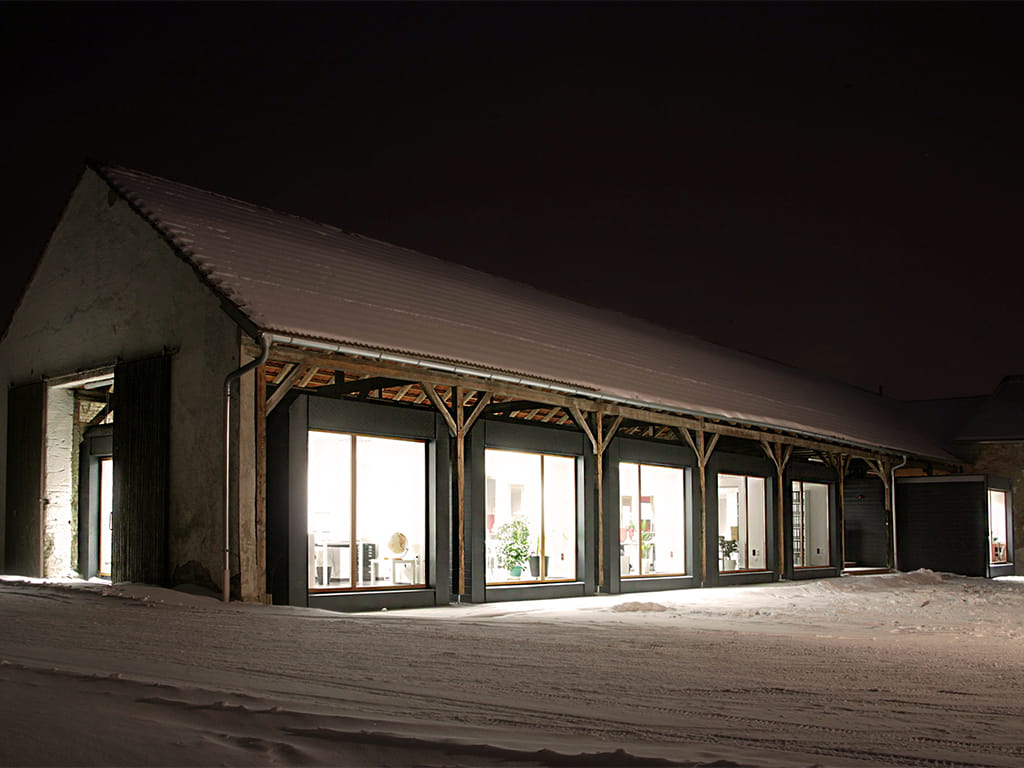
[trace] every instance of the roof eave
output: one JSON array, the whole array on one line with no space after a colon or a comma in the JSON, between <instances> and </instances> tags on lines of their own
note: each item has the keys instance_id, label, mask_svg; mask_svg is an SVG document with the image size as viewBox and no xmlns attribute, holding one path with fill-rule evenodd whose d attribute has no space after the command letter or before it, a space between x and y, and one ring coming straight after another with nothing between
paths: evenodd
<instances>
[{"instance_id":1,"label":"roof eave","mask_svg":"<svg viewBox=\"0 0 1024 768\"><path fill-rule=\"evenodd\" d=\"M683 409L667 404L626 398L609 393L529 376L492 370L469 364L434 360L428 357L382 350L349 342L343 343L265 329L258 329L268 336L270 343L286 344L317 350L366 358L373 361L388 362L441 372L452 375L461 375L513 385L551 391L570 396L602 401L653 412L661 412L679 416L732 422L754 428L775 430L810 440L838 443L852 448L871 452L910 456L953 464L961 464L961 459L937 449L934 454L923 453L900 447L872 444L839 435L817 433L798 426L765 422L754 419L689 409Z\"/></svg>"}]
</instances>

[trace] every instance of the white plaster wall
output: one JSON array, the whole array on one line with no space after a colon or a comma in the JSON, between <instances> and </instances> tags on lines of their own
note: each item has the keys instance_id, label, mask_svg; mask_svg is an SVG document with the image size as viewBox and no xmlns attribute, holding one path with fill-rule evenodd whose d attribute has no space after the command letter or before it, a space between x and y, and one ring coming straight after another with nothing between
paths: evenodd
<instances>
[{"instance_id":1,"label":"white plaster wall","mask_svg":"<svg viewBox=\"0 0 1024 768\"><path fill-rule=\"evenodd\" d=\"M140 216L118 198L111 206L108 185L91 170L87 170L66 208L0 348L0 479L5 484L7 387L106 364L160 353L166 347L179 349L172 359L170 487L170 570L190 561L199 561L219 584L222 572L223 520L223 378L238 365L239 340L237 327L222 310L216 297ZM0 492L0 513L5 499Z\"/></svg>"},{"instance_id":2,"label":"white plaster wall","mask_svg":"<svg viewBox=\"0 0 1024 768\"><path fill-rule=\"evenodd\" d=\"M76 453L74 443L74 396L69 389L51 388L47 391L46 412L46 440L44 460L44 527L43 556L44 576L51 577L68 576L74 574L76 565L73 561L72 542L76 532L73 526L74 513L73 504L75 500L73 462Z\"/></svg>"}]
</instances>

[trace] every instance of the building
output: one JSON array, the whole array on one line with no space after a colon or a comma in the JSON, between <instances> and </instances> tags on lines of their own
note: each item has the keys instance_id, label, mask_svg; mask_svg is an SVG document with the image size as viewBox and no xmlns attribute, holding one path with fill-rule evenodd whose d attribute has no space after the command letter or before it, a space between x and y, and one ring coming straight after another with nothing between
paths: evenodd
<instances>
[{"instance_id":1,"label":"building","mask_svg":"<svg viewBox=\"0 0 1024 768\"><path fill-rule=\"evenodd\" d=\"M964 462L906 416L898 402L389 244L123 168L90 163L76 187L0 344L0 373L10 389L0 405L5 571L30 575L83 574L162 584L197 583L243 599L347 609L625 592L839 575L848 562L848 479L878 488L857 521L879 567L895 565L892 505L895 472L956 472Z\"/></svg>"}]
</instances>

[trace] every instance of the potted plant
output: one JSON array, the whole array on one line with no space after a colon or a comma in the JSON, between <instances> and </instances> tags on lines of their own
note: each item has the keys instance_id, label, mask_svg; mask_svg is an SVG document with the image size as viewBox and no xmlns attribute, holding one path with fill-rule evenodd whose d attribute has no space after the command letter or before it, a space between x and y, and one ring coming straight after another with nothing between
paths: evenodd
<instances>
[{"instance_id":1,"label":"potted plant","mask_svg":"<svg viewBox=\"0 0 1024 768\"><path fill-rule=\"evenodd\" d=\"M512 578L519 578L530 554L530 539L529 528L524 521L516 519L501 525L496 533L499 544L498 555L498 565L507 569Z\"/></svg>"},{"instance_id":2,"label":"potted plant","mask_svg":"<svg viewBox=\"0 0 1024 768\"><path fill-rule=\"evenodd\" d=\"M719 548L721 553L722 559L723 570L730 571L737 569L737 563L736 559L732 557L738 550L738 546L736 540L732 539L727 539L723 536L719 536Z\"/></svg>"}]
</instances>

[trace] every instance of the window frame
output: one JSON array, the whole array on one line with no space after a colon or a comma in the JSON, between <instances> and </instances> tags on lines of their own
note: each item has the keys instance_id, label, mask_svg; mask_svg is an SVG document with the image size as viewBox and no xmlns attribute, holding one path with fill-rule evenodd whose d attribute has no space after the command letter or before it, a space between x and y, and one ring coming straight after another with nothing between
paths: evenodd
<instances>
[{"instance_id":1,"label":"window frame","mask_svg":"<svg viewBox=\"0 0 1024 768\"><path fill-rule=\"evenodd\" d=\"M540 460L540 531L539 538L541 551L537 555L540 559L542 577L487 581L485 561L485 586L489 588L499 586L523 586L574 582L578 580L577 547L573 545L574 564L574 577L545 578L546 570L544 558L549 557L547 548L545 519L547 491L545 484L547 458L579 460L576 455L505 448L488 447L484 449L484 482L490 479L487 469L487 457L489 452L497 452L516 453L522 455L537 456ZM574 477L574 494L573 505L578 511L580 488ZM486 549L487 530L485 526L485 553ZM485 516L489 514L485 500ZM573 527L578 530L578 524Z\"/></svg>"},{"instance_id":2,"label":"window frame","mask_svg":"<svg viewBox=\"0 0 1024 768\"><path fill-rule=\"evenodd\" d=\"M475 422L466 439L466 548L467 552L465 594L470 602L580 596L595 592L596 517L593 494L586 491L596 474L596 466L593 453L584 435L576 429L535 424L523 424L501 419L484 417ZM509 584L486 584L486 519L486 490L485 449L494 449L568 456L575 459L576 475L576 578L571 581L520 582ZM453 592L458 592L457 586L453 581Z\"/></svg>"},{"instance_id":3,"label":"window frame","mask_svg":"<svg viewBox=\"0 0 1024 768\"><path fill-rule=\"evenodd\" d=\"M833 484L821 479L801 477L789 478L790 498L790 512L788 528L789 532L790 562L794 570L801 571L828 568L833 568L833 538L835 526L833 524L834 491ZM804 565L797 565L796 539L795 534L796 513L795 488L798 484L802 486L808 484L816 485L824 487L826 501L825 518L827 529L826 542L827 562L823 564ZM805 526L803 541L807 542L806 525L806 516L802 516Z\"/></svg>"},{"instance_id":4,"label":"window frame","mask_svg":"<svg viewBox=\"0 0 1024 768\"><path fill-rule=\"evenodd\" d=\"M424 589L429 586L428 575L430 571L429 520L431 481L429 469L429 441L420 437L395 436L391 435L370 435L361 433L315 427L310 426L307 431L307 440L310 433L317 432L344 436L350 438L352 449L349 455L350 466L341 471L348 471L354 478L358 473L359 452L355 448L360 438L366 438L416 443L423 446L423 463L424 485L422 538L424 548L422 562L417 566L421 576L418 581L408 584L375 584L363 585L333 586L329 585L320 587L311 586L307 579L307 590L311 595L322 594L348 593L366 591ZM358 517L357 490L354 485L351 490L350 523L353 532L358 532L359 528ZM352 558L350 540L350 579L362 566L359 556ZM309 446L307 442L307 481L308 483ZM307 555L307 573L311 573L311 568ZM309 536L308 523L309 515L307 506L307 536Z\"/></svg>"},{"instance_id":5,"label":"window frame","mask_svg":"<svg viewBox=\"0 0 1024 768\"><path fill-rule=\"evenodd\" d=\"M759 583L777 580L780 565L778 561L779 536L784 536L784 531L779 530L778 486L776 469L768 457L728 452L726 447L719 445L707 465L705 516L705 555L707 567L706 585ZM718 474L755 476L766 479L765 497L767 522L766 527L766 556L764 569L738 571L719 571L718 515Z\"/></svg>"},{"instance_id":6,"label":"window frame","mask_svg":"<svg viewBox=\"0 0 1024 768\"><path fill-rule=\"evenodd\" d=\"M640 500L641 510L638 514L641 521L641 530L637 532L640 537L641 555L640 562L641 570L636 574L623 574L620 559L619 578L629 580L659 578L681 578L690 576L692 569L692 559L690 555L690 541L693 535L690 526L692 518L692 502L690 498L688 470L685 466L676 466L637 460L620 458L615 465L621 476L622 464L632 465L637 467L637 495ZM682 482L682 524L683 538L681 543L683 571L675 571L643 573L642 538L644 532L642 528L642 506L644 497L643 472L644 467L679 471ZM623 496L620 479L618 488L616 509L618 510L616 530L622 530L621 503ZM621 534L615 541L621 543Z\"/></svg>"},{"instance_id":7,"label":"window frame","mask_svg":"<svg viewBox=\"0 0 1024 768\"><path fill-rule=\"evenodd\" d=\"M409 405L369 402L303 393L289 394L267 418L267 583L275 604L316 607L329 610L350 611L432 606L451 602L452 531L449 512L452 504L452 484L450 438L443 416L435 411ZM310 593L308 589L308 503L307 496L308 480L307 433L309 429L355 433L372 436L422 439L428 442L428 522L426 587L421 589L380 589L340 592Z\"/></svg>"},{"instance_id":8,"label":"window frame","mask_svg":"<svg viewBox=\"0 0 1024 768\"><path fill-rule=\"evenodd\" d=\"M752 549L749 544L749 534L743 561L747 567L740 567L740 562L737 562L737 568L730 570L720 570L720 574L743 574L764 572L771 570L769 564L771 553L769 532L773 525L769 493L772 477L756 474L727 471L719 471L716 475L716 502L720 495L722 486L721 481L721 476L739 477L744 479L744 521L749 532L750 508L750 480L760 480L763 485L762 495L763 501L763 528L764 567L749 567L750 553ZM716 522L714 539L716 543L721 535L718 507L716 503L714 518ZM719 563L724 559L719 548Z\"/></svg>"},{"instance_id":9,"label":"window frame","mask_svg":"<svg viewBox=\"0 0 1024 768\"><path fill-rule=\"evenodd\" d=\"M1010 492L1002 488L986 486L987 535L989 555L988 566L1013 566L1013 553L1011 548L1012 532L1011 496ZM999 560L994 559L997 541L993 537L993 522L992 494L1001 494L1003 499L1003 528L1004 532L1003 551L1003 559Z\"/></svg>"}]
</instances>

